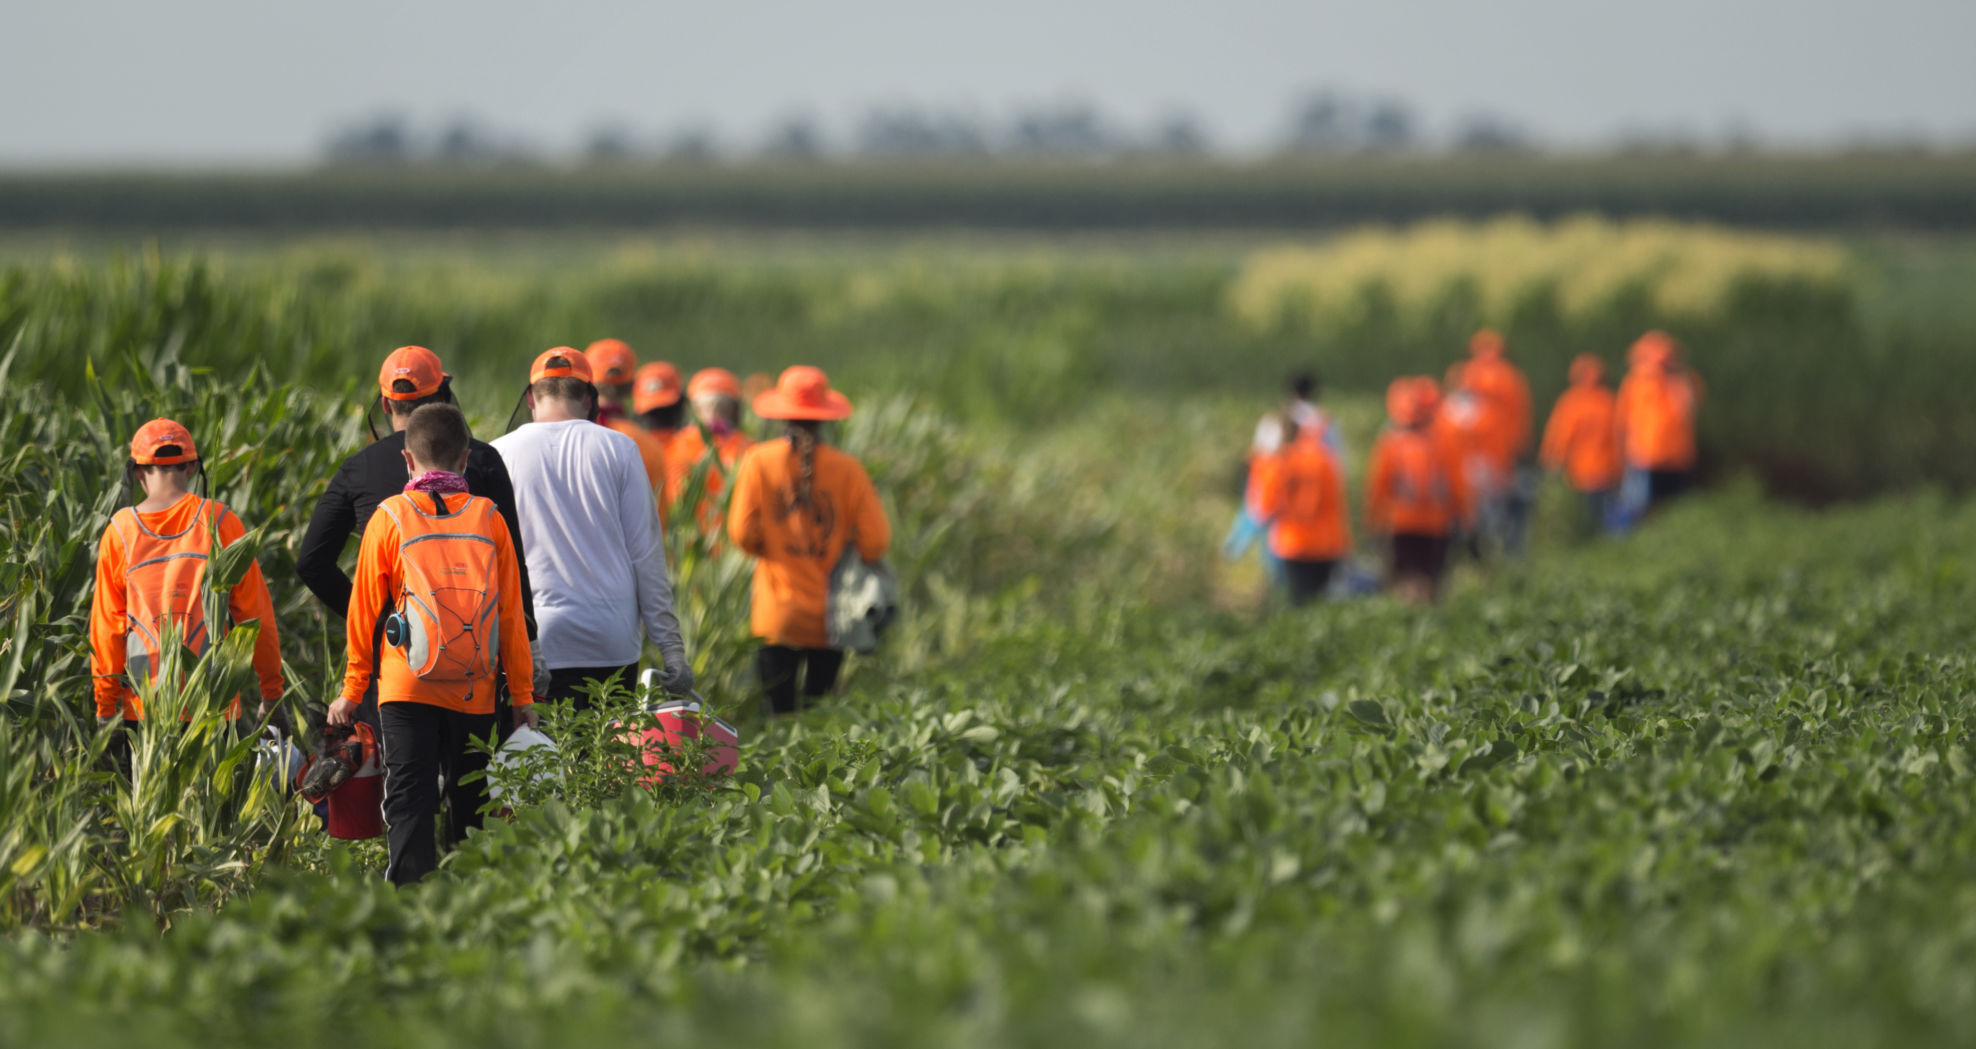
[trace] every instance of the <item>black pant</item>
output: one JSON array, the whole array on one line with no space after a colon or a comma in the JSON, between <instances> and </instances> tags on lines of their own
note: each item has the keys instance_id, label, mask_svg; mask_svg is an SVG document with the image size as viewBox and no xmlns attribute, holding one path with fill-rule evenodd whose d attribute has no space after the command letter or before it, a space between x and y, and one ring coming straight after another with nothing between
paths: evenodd
<instances>
[{"instance_id":1,"label":"black pant","mask_svg":"<svg viewBox=\"0 0 1976 1049\"><path fill-rule=\"evenodd\" d=\"M845 657L842 650L798 648L776 645L764 645L758 654L757 668L766 691L771 714L791 714L799 711L797 678L800 670L802 676L801 693L806 698L821 698L834 688Z\"/></svg>"},{"instance_id":2,"label":"black pant","mask_svg":"<svg viewBox=\"0 0 1976 1049\"><path fill-rule=\"evenodd\" d=\"M467 774L486 768L487 755L473 750L469 741L494 735L495 719L493 714L468 714L425 703L398 701L380 704L381 744L385 768L384 805L389 853L386 877L397 886L415 883L436 868L439 859L433 825L440 806L442 776L448 808L445 837L448 850L463 839L468 829L481 826L480 810L485 800L485 781L460 782Z\"/></svg>"},{"instance_id":3,"label":"black pant","mask_svg":"<svg viewBox=\"0 0 1976 1049\"><path fill-rule=\"evenodd\" d=\"M549 670L549 684L545 694L548 701L557 702L568 699L576 711L588 710L590 699L587 690L591 683L609 683L615 688L630 689L635 686L638 669L637 664L623 666L575 667Z\"/></svg>"},{"instance_id":4,"label":"black pant","mask_svg":"<svg viewBox=\"0 0 1976 1049\"><path fill-rule=\"evenodd\" d=\"M1290 601L1293 606L1300 606L1322 596L1326 590L1337 563L1335 560L1309 561L1284 559L1281 563L1285 576Z\"/></svg>"}]
</instances>

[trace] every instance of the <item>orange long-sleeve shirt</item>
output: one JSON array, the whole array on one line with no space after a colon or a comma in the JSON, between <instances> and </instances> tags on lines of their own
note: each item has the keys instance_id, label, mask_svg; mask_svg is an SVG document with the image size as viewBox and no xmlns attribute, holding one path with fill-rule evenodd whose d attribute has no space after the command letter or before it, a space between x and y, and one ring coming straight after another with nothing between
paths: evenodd
<instances>
[{"instance_id":1,"label":"orange long-sleeve shirt","mask_svg":"<svg viewBox=\"0 0 1976 1049\"><path fill-rule=\"evenodd\" d=\"M826 618L829 577L847 544L855 541L859 554L867 561L879 560L890 546L891 528L877 494L863 466L853 456L821 444L816 447L809 506L796 506L798 458L790 439L755 444L739 461L729 508L728 535L740 550L758 559L753 578L751 621L753 633L771 644L820 649L828 645Z\"/></svg>"},{"instance_id":2,"label":"orange long-sleeve shirt","mask_svg":"<svg viewBox=\"0 0 1976 1049\"><path fill-rule=\"evenodd\" d=\"M406 514L417 510L398 501L416 498L431 511L429 493L389 498L372 517L364 533L353 578L353 592L346 620L347 666L341 698L360 703L375 668L378 673L378 702L420 702L472 714L490 714L494 711L496 682L492 676L475 683L469 694L461 694L460 687L424 681L415 674L401 649L387 645L381 654L373 650L373 629L379 617L398 602L405 580L398 560L401 535L397 521L385 509L397 503ZM515 707L533 703L534 671L522 608L520 573L509 532L497 512L485 517L493 524L482 532L494 541L500 663ZM457 514L473 496L458 492L441 496L448 514Z\"/></svg>"},{"instance_id":3,"label":"orange long-sleeve shirt","mask_svg":"<svg viewBox=\"0 0 1976 1049\"><path fill-rule=\"evenodd\" d=\"M1695 416L1705 390L1699 377L1687 369L1644 365L1633 368L1621 384L1615 403L1615 423L1626 465L1649 470L1685 470L1694 467L1697 454Z\"/></svg>"},{"instance_id":4,"label":"orange long-sleeve shirt","mask_svg":"<svg viewBox=\"0 0 1976 1049\"><path fill-rule=\"evenodd\" d=\"M666 447L666 478L664 502L669 506L678 500L687 481L710 448L698 426L689 426L677 432ZM709 497L716 496L725 489L726 477L731 476L738 460L752 443L746 435L736 430L716 437L713 446L718 468L707 473L704 490ZM719 527L718 521L711 518L704 503L701 512L702 526L711 529Z\"/></svg>"},{"instance_id":5,"label":"orange long-sleeve shirt","mask_svg":"<svg viewBox=\"0 0 1976 1049\"><path fill-rule=\"evenodd\" d=\"M1262 519L1268 522L1271 553L1284 560L1329 561L1344 557L1352 547L1342 473L1329 450L1316 437L1300 436L1275 456L1275 467L1264 472L1258 487L1257 508Z\"/></svg>"},{"instance_id":6,"label":"orange long-sleeve shirt","mask_svg":"<svg viewBox=\"0 0 1976 1049\"><path fill-rule=\"evenodd\" d=\"M1372 527L1385 534L1448 536L1458 524L1470 522L1469 502L1457 456L1448 443L1423 430L1412 428L1390 428L1380 436L1373 450L1367 480L1367 518Z\"/></svg>"},{"instance_id":7,"label":"orange long-sleeve shirt","mask_svg":"<svg viewBox=\"0 0 1976 1049\"><path fill-rule=\"evenodd\" d=\"M622 415L616 415L602 420L602 424L631 438L638 447L639 453L650 483L655 491L663 492L668 487L668 440L663 439Z\"/></svg>"},{"instance_id":8,"label":"orange long-sleeve shirt","mask_svg":"<svg viewBox=\"0 0 1976 1049\"><path fill-rule=\"evenodd\" d=\"M1527 381L1521 370L1504 357L1480 357L1469 361L1464 368L1464 386L1481 401L1483 416L1477 442L1497 476L1507 477L1519 459L1529 450L1533 429L1533 405Z\"/></svg>"},{"instance_id":9,"label":"orange long-sleeve shirt","mask_svg":"<svg viewBox=\"0 0 1976 1049\"><path fill-rule=\"evenodd\" d=\"M117 524L113 519L99 542L89 628L95 704L99 718L118 714L132 721L143 717L141 700L123 680L127 668L128 600L126 576L131 563ZM234 623L259 622L253 661L263 701L281 697L283 681L278 631L265 578L256 561L229 594L229 614ZM218 513L217 534L223 548L239 540L246 531L241 521L225 506L189 493L165 510L140 513L133 508L118 513L134 515L146 530L158 536L183 536L204 554L206 521L202 519L202 507ZM238 717L240 706L237 697L228 712L228 717Z\"/></svg>"},{"instance_id":10,"label":"orange long-sleeve shirt","mask_svg":"<svg viewBox=\"0 0 1976 1049\"><path fill-rule=\"evenodd\" d=\"M1571 387L1559 397L1547 423L1539 456L1546 468L1562 470L1573 487L1580 492L1598 492L1612 489L1619 483L1622 471L1618 433L1615 420L1615 396L1612 390L1595 381Z\"/></svg>"}]
</instances>

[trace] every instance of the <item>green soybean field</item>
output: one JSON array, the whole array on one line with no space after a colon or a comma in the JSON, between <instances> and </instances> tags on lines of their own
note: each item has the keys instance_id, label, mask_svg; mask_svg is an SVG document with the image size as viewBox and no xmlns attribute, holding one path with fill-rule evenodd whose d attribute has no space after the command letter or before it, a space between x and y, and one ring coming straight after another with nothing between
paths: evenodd
<instances>
[{"instance_id":1,"label":"green soybean field","mask_svg":"<svg viewBox=\"0 0 1976 1049\"><path fill-rule=\"evenodd\" d=\"M1967 383L1966 248L1950 244L1792 241L1776 252L1816 266L1754 273L1696 262L1704 306L1668 305L1635 280L1567 309L1545 274L1492 299L1456 264L1411 297L1312 283L1295 318L1257 320L1241 290L1260 264L1247 246L614 244L415 252L351 241L261 249L21 255L0 273L0 880L0 1045L276 1045L1303 1046L1948 1045L1976 1039L1976 508L1965 502L1967 423L1950 405ZM500 432L536 351L611 334L683 367L822 364L859 410L832 438L864 459L894 521L906 618L877 655L854 658L842 694L791 721L762 719L750 667L745 562L713 538L677 527L667 539L696 676L744 735L736 774L642 787L601 723L573 721L557 779L531 784L420 886L392 889L377 844L332 842L209 717L140 749L130 778L108 769L90 705L86 625L95 541L125 493L122 444L144 419L171 414L198 436L212 492L237 510L273 589L296 722L319 713L340 683L343 627L294 580L294 552L313 502L342 458L360 447L378 359L401 343L432 345L455 374L478 437ZM1708 487L1621 540L1579 538L1570 493L1545 489L1529 558L1461 566L1445 603L1423 610L1372 596L1289 610L1265 593L1260 569L1219 559L1250 431L1290 366L1317 367L1357 455L1380 426L1383 379L1460 353L1459 332L1500 323L1546 406L1572 352L1623 356L1625 334L1654 323L1681 334L1711 388L1702 437ZM160 689L162 702L206 712L252 677L240 631ZM1315 308L1359 291L1386 304L1361 316ZM1319 244L1294 257L1298 282L1326 280Z\"/></svg>"}]
</instances>

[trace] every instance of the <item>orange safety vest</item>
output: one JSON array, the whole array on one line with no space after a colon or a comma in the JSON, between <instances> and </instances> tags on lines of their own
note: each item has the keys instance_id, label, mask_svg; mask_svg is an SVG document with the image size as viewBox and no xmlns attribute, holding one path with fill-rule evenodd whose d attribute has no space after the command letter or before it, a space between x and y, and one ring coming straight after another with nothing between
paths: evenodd
<instances>
[{"instance_id":1,"label":"orange safety vest","mask_svg":"<svg viewBox=\"0 0 1976 1049\"><path fill-rule=\"evenodd\" d=\"M202 499L191 520L181 531L167 535L150 530L133 507L120 510L111 520L125 551L126 653L125 674L133 681L152 681L163 655L163 639L174 630L183 645L196 655L203 655L210 640L204 605L204 579L217 522L225 516L226 508L214 500ZM141 701L132 694L128 699L128 712L141 717ZM239 702L237 697L229 708L228 717L238 716Z\"/></svg>"},{"instance_id":2,"label":"orange safety vest","mask_svg":"<svg viewBox=\"0 0 1976 1049\"><path fill-rule=\"evenodd\" d=\"M1684 470L1692 468L1696 459L1695 416L1700 398L1699 381L1685 371L1666 371L1636 367L1622 384L1616 409L1626 462L1632 467L1651 470Z\"/></svg>"}]
</instances>

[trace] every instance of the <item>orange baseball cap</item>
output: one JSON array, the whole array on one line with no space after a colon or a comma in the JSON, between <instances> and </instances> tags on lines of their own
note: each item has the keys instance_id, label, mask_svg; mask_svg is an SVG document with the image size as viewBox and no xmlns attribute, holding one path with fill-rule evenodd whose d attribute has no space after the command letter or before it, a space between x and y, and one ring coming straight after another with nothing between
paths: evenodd
<instances>
[{"instance_id":1,"label":"orange baseball cap","mask_svg":"<svg viewBox=\"0 0 1976 1049\"><path fill-rule=\"evenodd\" d=\"M1651 330L1644 334L1634 343L1629 352L1629 364L1663 369L1678 360L1680 351L1679 343L1668 333L1658 330Z\"/></svg>"},{"instance_id":2,"label":"orange baseball cap","mask_svg":"<svg viewBox=\"0 0 1976 1049\"><path fill-rule=\"evenodd\" d=\"M194 461L199 457L188 429L175 421L165 418L156 418L139 428L130 445L130 458L139 465L175 465ZM174 454L159 454L164 447L175 447L179 450Z\"/></svg>"},{"instance_id":3,"label":"orange baseball cap","mask_svg":"<svg viewBox=\"0 0 1976 1049\"><path fill-rule=\"evenodd\" d=\"M1501 356L1506 350L1505 338L1497 331L1485 328L1476 332L1471 338L1469 348L1471 355L1477 357L1492 357Z\"/></svg>"},{"instance_id":4,"label":"orange baseball cap","mask_svg":"<svg viewBox=\"0 0 1976 1049\"><path fill-rule=\"evenodd\" d=\"M631 347L623 341L613 338L605 338L592 343L584 350L597 384L615 386L631 384L638 366L635 354Z\"/></svg>"},{"instance_id":5,"label":"orange baseball cap","mask_svg":"<svg viewBox=\"0 0 1976 1049\"><path fill-rule=\"evenodd\" d=\"M649 363L638 369L634 383L633 404L634 411L640 414L676 404L681 399L683 382L678 369L669 362L658 361Z\"/></svg>"},{"instance_id":6,"label":"orange baseball cap","mask_svg":"<svg viewBox=\"0 0 1976 1049\"><path fill-rule=\"evenodd\" d=\"M758 396L753 405L755 413L764 419L783 420L831 421L847 418L853 413L851 403L840 393L830 388L827 376L820 368L798 365L785 369L774 388Z\"/></svg>"},{"instance_id":7,"label":"orange baseball cap","mask_svg":"<svg viewBox=\"0 0 1976 1049\"><path fill-rule=\"evenodd\" d=\"M1442 389L1432 376L1414 376L1415 417L1412 424L1424 426L1432 423L1441 406L1442 398Z\"/></svg>"},{"instance_id":8,"label":"orange baseball cap","mask_svg":"<svg viewBox=\"0 0 1976 1049\"><path fill-rule=\"evenodd\" d=\"M1413 425L1418 407L1418 393L1413 378L1404 376L1395 379L1390 383L1386 395L1386 406L1389 418L1395 425L1406 426Z\"/></svg>"},{"instance_id":9,"label":"orange baseball cap","mask_svg":"<svg viewBox=\"0 0 1976 1049\"><path fill-rule=\"evenodd\" d=\"M738 378L730 371L717 367L710 367L699 371L693 376L687 388L688 397L696 400L703 397L718 396L739 399L741 395L741 387Z\"/></svg>"},{"instance_id":10,"label":"orange baseball cap","mask_svg":"<svg viewBox=\"0 0 1976 1049\"><path fill-rule=\"evenodd\" d=\"M545 351L537 357L532 366L530 376L531 385L549 378L572 377L587 383L593 382L591 364L585 355L568 346L558 346Z\"/></svg>"},{"instance_id":11,"label":"orange baseball cap","mask_svg":"<svg viewBox=\"0 0 1976 1049\"><path fill-rule=\"evenodd\" d=\"M410 345L398 348L388 355L380 369L379 380L381 395L388 400L415 400L430 396L438 391L442 383L449 377L443 370L440 358L432 351L422 346ZM399 380L409 381L414 389L410 392L395 392L392 386Z\"/></svg>"},{"instance_id":12,"label":"orange baseball cap","mask_svg":"<svg viewBox=\"0 0 1976 1049\"><path fill-rule=\"evenodd\" d=\"M1588 385L1596 383L1603 377L1605 369L1603 360L1593 353L1578 354L1572 361L1569 371L1570 381L1575 385Z\"/></svg>"}]
</instances>

